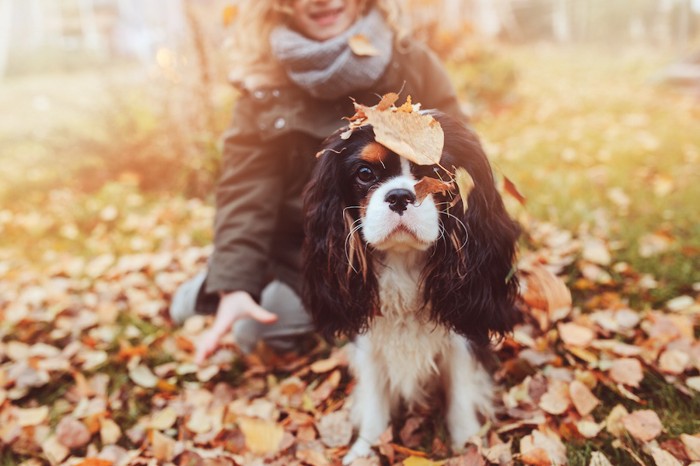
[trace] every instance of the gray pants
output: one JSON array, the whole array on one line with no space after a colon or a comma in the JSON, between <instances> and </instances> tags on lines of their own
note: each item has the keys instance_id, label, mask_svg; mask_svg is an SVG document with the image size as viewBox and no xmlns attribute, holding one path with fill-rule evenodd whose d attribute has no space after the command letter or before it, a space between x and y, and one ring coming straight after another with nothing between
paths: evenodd
<instances>
[{"instance_id":1,"label":"gray pants","mask_svg":"<svg viewBox=\"0 0 700 466\"><path fill-rule=\"evenodd\" d=\"M296 337L312 332L314 328L311 318L304 308L300 298L291 287L280 281L275 280L268 284L261 293L260 303L262 307L278 316L278 320L272 324L264 324L252 319L239 320L234 326L233 332L236 343L244 352L252 352L260 338L273 348L280 350L293 350L296 342Z\"/></svg>"},{"instance_id":2,"label":"gray pants","mask_svg":"<svg viewBox=\"0 0 700 466\"><path fill-rule=\"evenodd\" d=\"M261 293L261 306L279 317L274 324L263 324L251 319L240 320L234 326L233 332L235 341L242 351L247 352L253 351L258 341L262 339L273 348L280 350L293 350L298 336L312 332L314 328L309 314L304 310L301 300L292 288L280 281L275 280L268 284ZM178 288L171 301L169 312L173 322L180 324L190 317L198 313L210 314L216 312L219 300L217 294L205 294L203 290L205 285L206 271L202 271L191 279L186 281Z\"/></svg>"}]
</instances>

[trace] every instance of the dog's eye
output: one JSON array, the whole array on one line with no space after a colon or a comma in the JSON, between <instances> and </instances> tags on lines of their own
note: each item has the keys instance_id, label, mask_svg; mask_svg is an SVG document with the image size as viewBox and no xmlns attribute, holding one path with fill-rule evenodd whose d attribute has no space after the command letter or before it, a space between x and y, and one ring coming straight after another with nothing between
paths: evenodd
<instances>
[{"instance_id":1,"label":"dog's eye","mask_svg":"<svg viewBox=\"0 0 700 466\"><path fill-rule=\"evenodd\" d=\"M374 172L370 167L366 166L362 166L356 171L356 176L360 182L367 183L372 182L376 180L376 176Z\"/></svg>"}]
</instances>

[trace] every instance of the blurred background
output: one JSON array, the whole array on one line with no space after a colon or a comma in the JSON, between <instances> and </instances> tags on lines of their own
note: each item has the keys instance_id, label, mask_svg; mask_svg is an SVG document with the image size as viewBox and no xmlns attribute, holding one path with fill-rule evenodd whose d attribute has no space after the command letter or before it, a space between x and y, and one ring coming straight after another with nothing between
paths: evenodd
<instances>
[{"instance_id":1,"label":"blurred background","mask_svg":"<svg viewBox=\"0 0 700 466\"><path fill-rule=\"evenodd\" d=\"M590 267L568 267L570 284L581 293L601 287L623 288L631 276L629 296L654 302L700 289L700 215L697 208L700 193L700 0L407 0L402 2L406 23L414 35L427 42L446 63L465 108L483 138L498 174L511 179L527 199L525 206L510 206L523 222L551 225L564 235L546 240L568 244L595 239ZM226 82L232 64L227 57L227 41L237 2L225 0L0 0L0 273L80 258L87 265L92 258L208 245L210 240L211 203L220 155L219 141L237 94ZM543 239L532 234L524 240L534 247Z\"/></svg>"}]
</instances>

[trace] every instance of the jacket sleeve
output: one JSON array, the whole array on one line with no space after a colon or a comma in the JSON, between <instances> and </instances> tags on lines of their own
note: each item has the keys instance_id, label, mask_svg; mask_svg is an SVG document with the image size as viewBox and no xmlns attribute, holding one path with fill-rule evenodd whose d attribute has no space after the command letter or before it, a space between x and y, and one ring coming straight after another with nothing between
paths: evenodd
<instances>
[{"instance_id":1,"label":"jacket sleeve","mask_svg":"<svg viewBox=\"0 0 700 466\"><path fill-rule=\"evenodd\" d=\"M207 293L234 291L247 291L257 300L266 283L270 261L269 257L283 189L282 175L283 164L279 156L280 138L263 139L261 131L256 125L257 117L249 96L244 94L238 101L234 112L232 125L225 134L222 161L222 172L216 191L216 207L214 239L214 252L210 259L206 285Z\"/></svg>"}]
</instances>

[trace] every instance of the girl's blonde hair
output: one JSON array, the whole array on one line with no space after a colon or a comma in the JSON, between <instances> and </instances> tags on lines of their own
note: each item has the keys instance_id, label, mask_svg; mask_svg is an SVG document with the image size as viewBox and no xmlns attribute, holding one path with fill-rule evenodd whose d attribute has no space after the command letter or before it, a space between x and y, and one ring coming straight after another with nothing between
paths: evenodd
<instances>
[{"instance_id":1,"label":"girl's blonde hair","mask_svg":"<svg viewBox=\"0 0 700 466\"><path fill-rule=\"evenodd\" d=\"M275 27L289 23L291 12L289 4L293 0L238 0L238 13L232 26L233 34L231 45L231 54L232 64L230 78L235 83L249 89L264 86L274 86L282 84L287 81L286 75L277 60L273 57L269 40L270 34ZM402 40L407 34L401 26L401 15L398 3L394 0L360 0L360 8L361 14L366 13L370 8L375 7L383 14L388 25L394 32L395 40Z\"/></svg>"}]
</instances>

